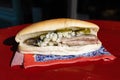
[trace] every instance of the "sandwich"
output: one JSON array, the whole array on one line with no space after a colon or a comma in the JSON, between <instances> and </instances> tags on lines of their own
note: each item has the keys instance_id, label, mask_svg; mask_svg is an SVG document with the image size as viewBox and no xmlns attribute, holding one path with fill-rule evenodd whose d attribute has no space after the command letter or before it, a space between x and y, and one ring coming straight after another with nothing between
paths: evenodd
<instances>
[{"instance_id":1,"label":"sandwich","mask_svg":"<svg viewBox=\"0 0 120 80\"><path fill-rule=\"evenodd\" d=\"M65 18L58 18L60 19L55 19L47 20L35 23L31 25L26 27L17 33L16 37L15 38L16 42L20 43L19 44L18 47L18 51L23 54L34 54L51 55L81 55L81 54L90 52L98 50L101 46L102 44L100 40L98 39L97 34L99 30L99 26L93 23L81 20Z\"/></svg>"},{"instance_id":2,"label":"sandwich","mask_svg":"<svg viewBox=\"0 0 120 80\"><path fill-rule=\"evenodd\" d=\"M27 26L18 32L15 37L16 42L18 42L18 49L15 53L14 57L12 61L11 66L19 65L23 65L24 67L25 68L41 66L48 66L58 64L69 64L78 62L95 61L101 60L107 61L114 60L116 57L110 53L103 47L102 43L99 39L97 35L97 34L99 30L99 26L93 23L81 20L66 18L59 18L57 19L53 19L42 21L36 23L30 24L32 25Z\"/></svg>"}]
</instances>

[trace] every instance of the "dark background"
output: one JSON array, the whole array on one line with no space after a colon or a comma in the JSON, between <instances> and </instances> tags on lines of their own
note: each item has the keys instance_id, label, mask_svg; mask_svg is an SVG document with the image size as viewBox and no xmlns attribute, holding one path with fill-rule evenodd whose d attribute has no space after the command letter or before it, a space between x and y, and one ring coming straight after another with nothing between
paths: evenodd
<instances>
[{"instance_id":1,"label":"dark background","mask_svg":"<svg viewBox=\"0 0 120 80\"><path fill-rule=\"evenodd\" d=\"M69 16L68 16L69 2L71 0L0 0L0 28L13 26L15 25L19 25L29 23L37 22L43 20L56 18L71 17ZM77 18L80 19L87 20L91 19L94 20L114 20L119 21L120 19L120 5L118 0L78 0L77 3Z\"/></svg>"}]
</instances>

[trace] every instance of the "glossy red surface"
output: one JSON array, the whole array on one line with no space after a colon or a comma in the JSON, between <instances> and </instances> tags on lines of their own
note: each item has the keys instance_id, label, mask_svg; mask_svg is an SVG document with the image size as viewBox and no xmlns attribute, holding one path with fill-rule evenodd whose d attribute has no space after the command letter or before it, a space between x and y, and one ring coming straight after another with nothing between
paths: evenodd
<instances>
[{"instance_id":1,"label":"glossy red surface","mask_svg":"<svg viewBox=\"0 0 120 80\"><path fill-rule=\"evenodd\" d=\"M10 67L10 63L17 48L17 45L15 41L14 42L14 37L19 30L30 24L21 25L7 28L1 29L0 30L0 68L0 80L120 80L120 47L119 49L120 43L120 22L110 21L98 21L92 20L89 22L93 22L99 25L100 26L100 30L98 34L99 38L102 42L105 48L110 52L118 58L113 61L107 62L101 61L89 62L85 62L81 63L80 62L72 64L66 65L68 64L57 65L42 67L37 67L25 69L24 68L20 66Z\"/></svg>"}]
</instances>

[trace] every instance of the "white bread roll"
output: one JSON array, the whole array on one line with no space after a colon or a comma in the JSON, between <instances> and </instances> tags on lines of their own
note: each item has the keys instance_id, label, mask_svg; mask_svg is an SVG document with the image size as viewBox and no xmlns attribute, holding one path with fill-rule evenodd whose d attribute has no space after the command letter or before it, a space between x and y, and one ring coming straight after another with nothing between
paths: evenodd
<instances>
[{"instance_id":1,"label":"white bread roll","mask_svg":"<svg viewBox=\"0 0 120 80\"><path fill-rule=\"evenodd\" d=\"M97 36L97 31L98 33L99 29L98 25L95 24L90 22L80 20L65 18L58 18L60 19L55 19L47 20L35 23L23 29L19 32L18 33L15 38L16 42L20 43L19 44L18 49L23 53L28 53L29 51L29 54L43 54L47 55L51 54L58 55L76 55L89 52L94 51L100 48L101 47L101 43L100 40L97 44L93 44L82 46L70 46L72 47L64 46L65 47L59 46L53 46L39 47L28 45L24 43L25 40L39 35L43 33L45 31L55 31L61 29L75 27L84 28L88 28L93 30L89 33L92 34L93 34Z\"/></svg>"}]
</instances>

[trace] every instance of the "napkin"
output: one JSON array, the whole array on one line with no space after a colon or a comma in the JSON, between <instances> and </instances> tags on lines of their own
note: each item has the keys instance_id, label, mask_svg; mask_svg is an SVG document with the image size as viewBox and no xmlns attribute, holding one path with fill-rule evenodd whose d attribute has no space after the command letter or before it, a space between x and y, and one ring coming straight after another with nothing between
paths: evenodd
<instances>
[{"instance_id":1,"label":"napkin","mask_svg":"<svg viewBox=\"0 0 120 80\"><path fill-rule=\"evenodd\" d=\"M11 65L12 67L17 65L21 65L25 68L40 66L49 66L59 64L70 64L78 62L95 61L101 60L106 61L110 61L115 59L116 57L109 52L102 46L98 49L98 50L87 53L85 53L77 55L50 55L34 54L28 54L30 53L24 54L17 51L16 52L12 61Z\"/></svg>"}]
</instances>

